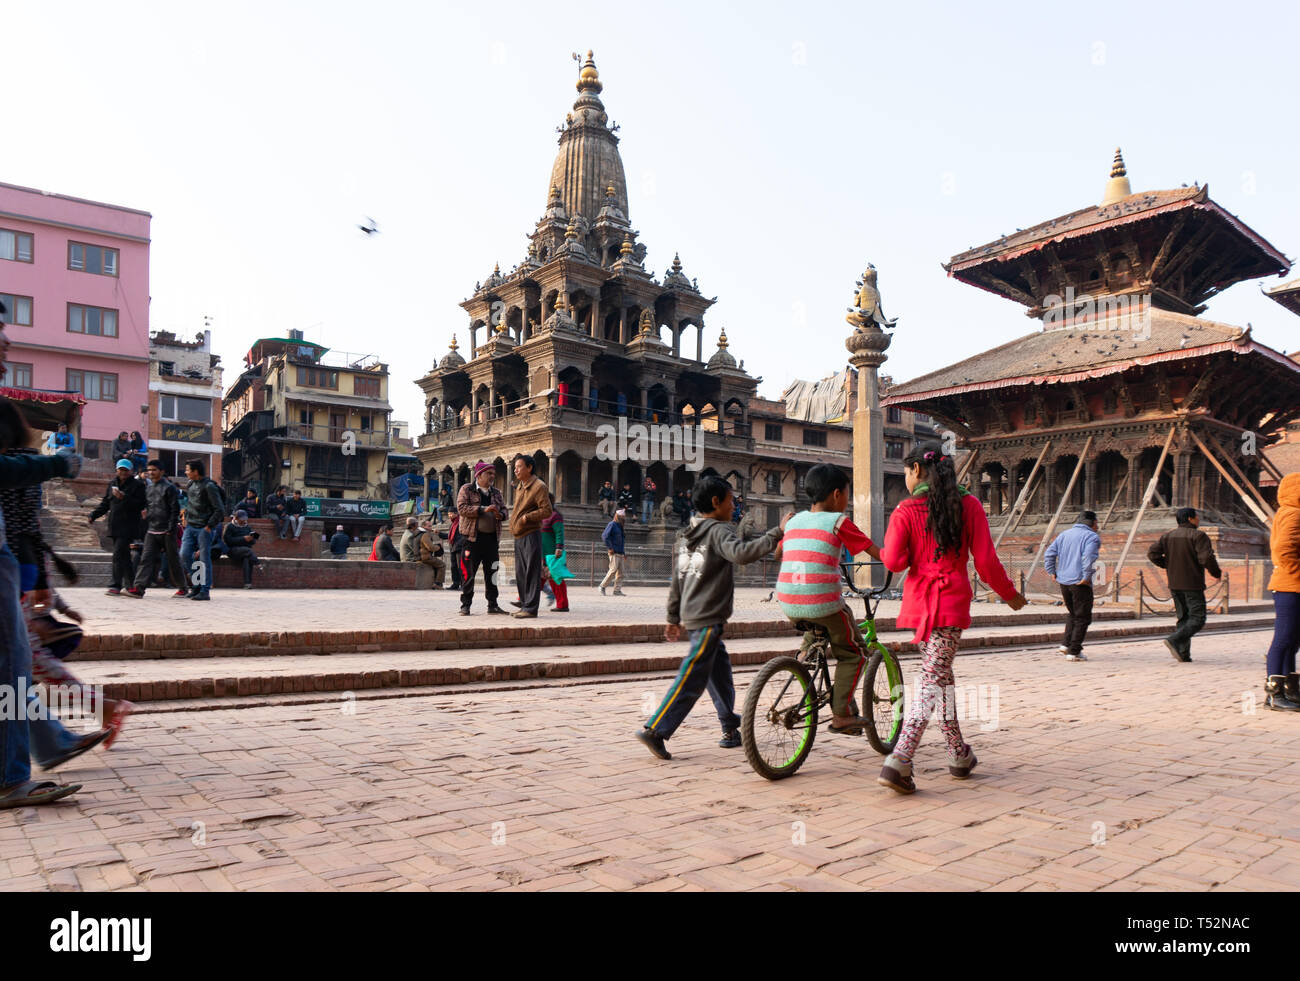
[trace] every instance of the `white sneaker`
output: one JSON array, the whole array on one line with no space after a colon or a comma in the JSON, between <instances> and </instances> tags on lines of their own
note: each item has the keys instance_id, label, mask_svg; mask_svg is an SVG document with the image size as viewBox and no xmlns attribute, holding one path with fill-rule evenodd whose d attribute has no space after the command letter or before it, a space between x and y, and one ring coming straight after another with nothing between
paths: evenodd
<instances>
[{"instance_id":1,"label":"white sneaker","mask_svg":"<svg viewBox=\"0 0 1300 981\"><path fill-rule=\"evenodd\" d=\"M1067 646L1062 644L1058 646L1058 653L1064 656L1068 656L1069 650Z\"/></svg>"},{"instance_id":2,"label":"white sneaker","mask_svg":"<svg viewBox=\"0 0 1300 981\"><path fill-rule=\"evenodd\" d=\"M1084 662L1088 660L1085 654L1081 653L1077 655L1067 655L1065 660L1075 662Z\"/></svg>"}]
</instances>

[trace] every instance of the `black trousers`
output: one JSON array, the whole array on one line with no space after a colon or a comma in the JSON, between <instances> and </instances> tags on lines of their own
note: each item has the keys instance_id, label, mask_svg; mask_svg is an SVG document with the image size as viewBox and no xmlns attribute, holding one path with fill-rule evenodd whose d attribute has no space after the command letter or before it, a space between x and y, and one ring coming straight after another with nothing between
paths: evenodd
<instances>
[{"instance_id":1,"label":"black trousers","mask_svg":"<svg viewBox=\"0 0 1300 981\"><path fill-rule=\"evenodd\" d=\"M1090 582L1073 585L1060 585L1067 612L1063 642L1070 655L1080 654L1088 629L1092 621L1094 594Z\"/></svg>"},{"instance_id":2,"label":"black trousers","mask_svg":"<svg viewBox=\"0 0 1300 981\"><path fill-rule=\"evenodd\" d=\"M1181 653L1190 655L1191 638L1202 629L1206 621L1206 605L1204 590L1171 590L1177 618L1176 629L1167 637L1171 644Z\"/></svg>"},{"instance_id":3,"label":"black trousers","mask_svg":"<svg viewBox=\"0 0 1300 981\"><path fill-rule=\"evenodd\" d=\"M499 561L499 541L497 535L479 532L475 541L466 543L466 550L461 552L460 559L464 564L463 574L464 578L461 595L461 608L470 609L473 600L475 579L480 566L484 567L484 593L489 608L498 606L498 591L497 577Z\"/></svg>"},{"instance_id":4,"label":"black trousers","mask_svg":"<svg viewBox=\"0 0 1300 981\"><path fill-rule=\"evenodd\" d=\"M252 548L245 546L234 546L227 550L228 556L233 560L242 563L244 585L251 585L253 568L258 560Z\"/></svg>"},{"instance_id":5,"label":"black trousers","mask_svg":"<svg viewBox=\"0 0 1300 981\"><path fill-rule=\"evenodd\" d=\"M543 565L540 532L534 532L515 539L515 570L522 611L537 613L539 606Z\"/></svg>"},{"instance_id":6,"label":"black trousers","mask_svg":"<svg viewBox=\"0 0 1300 981\"><path fill-rule=\"evenodd\" d=\"M131 552L131 539L124 537L113 538L111 588L118 589L132 586L134 578L134 569Z\"/></svg>"},{"instance_id":7,"label":"black trousers","mask_svg":"<svg viewBox=\"0 0 1300 981\"><path fill-rule=\"evenodd\" d=\"M138 591L143 592L153 584L162 555L166 554L167 564L167 575L173 587L177 589L187 588L187 584L181 572L181 565L176 537L173 533L155 534L146 533L140 559L132 587Z\"/></svg>"}]
</instances>

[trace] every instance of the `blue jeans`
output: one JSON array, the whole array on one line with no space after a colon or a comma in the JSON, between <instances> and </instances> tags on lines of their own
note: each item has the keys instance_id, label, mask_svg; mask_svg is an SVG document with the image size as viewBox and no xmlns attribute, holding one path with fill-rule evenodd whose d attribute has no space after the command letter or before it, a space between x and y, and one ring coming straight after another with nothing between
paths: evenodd
<instances>
[{"instance_id":1,"label":"blue jeans","mask_svg":"<svg viewBox=\"0 0 1300 981\"><path fill-rule=\"evenodd\" d=\"M645 727L665 739L669 739L684 720L702 693L707 690L714 704L723 732L740 728L741 718L734 712L735 692L730 660L722 640L725 622L690 632L690 650L665 698Z\"/></svg>"},{"instance_id":2,"label":"blue jeans","mask_svg":"<svg viewBox=\"0 0 1300 981\"><path fill-rule=\"evenodd\" d=\"M40 721L21 719L0 719L0 787L26 782L31 778L30 757L33 748L38 761L49 760L69 750L80 739L51 717ZM0 681L11 692L31 686L31 652L21 607L19 589L19 565L7 546L0 545ZM28 703L29 709L36 696L29 694Z\"/></svg>"},{"instance_id":3,"label":"blue jeans","mask_svg":"<svg viewBox=\"0 0 1300 981\"><path fill-rule=\"evenodd\" d=\"M642 522L647 525L651 522L654 505L654 500L648 496L642 500Z\"/></svg>"},{"instance_id":4,"label":"blue jeans","mask_svg":"<svg viewBox=\"0 0 1300 981\"><path fill-rule=\"evenodd\" d=\"M183 572L187 581L193 583L192 588L205 596L210 592L213 574L211 556L212 532L205 527L197 528L187 525L184 530L180 555ZM194 553L197 548L203 564L203 575L201 584L195 581L193 574Z\"/></svg>"},{"instance_id":5,"label":"blue jeans","mask_svg":"<svg viewBox=\"0 0 1300 981\"><path fill-rule=\"evenodd\" d=\"M1282 675L1296 672L1296 661L1297 651L1300 647L1300 593L1278 591L1273 593L1276 617L1274 637L1267 655L1267 674L1272 675Z\"/></svg>"}]
</instances>

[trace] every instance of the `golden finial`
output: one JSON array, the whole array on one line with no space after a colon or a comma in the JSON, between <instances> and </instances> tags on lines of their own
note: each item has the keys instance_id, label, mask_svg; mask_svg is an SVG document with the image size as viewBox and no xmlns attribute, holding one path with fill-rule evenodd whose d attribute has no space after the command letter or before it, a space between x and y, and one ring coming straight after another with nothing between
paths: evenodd
<instances>
[{"instance_id":1,"label":"golden finial","mask_svg":"<svg viewBox=\"0 0 1300 981\"><path fill-rule=\"evenodd\" d=\"M1126 170L1122 155L1120 148L1116 148L1112 169L1110 175L1113 178L1126 176Z\"/></svg>"},{"instance_id":2,"label":"golden finial","mask_svg":"<svg viewBox=\"0 0 1300 981\"><path fill-rule=\"evenodd\" d=\"M450 351L454 352L458 350L458 343L457 338L455 334L453 334L453 338L450 347Z\"/></svg>"},{"instance_id":3,"label":"golden finial","mask_svg":"<svg viewBox=\"0 0 1300 981\"><path fill-rule=\"evenodd\" d=\"M634 249L633 243L630 235L625 235L620 251L621 256L630 257L633 255Z\"/></svg>"},{"instance_id":4,"label":"golden finial","mask_svg":"<svg viewBox=\"0 0 1300 981\"><path fill-rule=\"evenodd\" d=\"M576 240L577 234L576 220L574 218L570 218L569 222L566 229L566 239L572 239Z\"/></svg>"},{"instance_id":5,"label":"golden finial","mask_svg":"<svg viewBox=\"0 0 1300 981\"><path fill-rule=\"evenodd\" d=\"M679 254L675 252L675 254L671 269L672 272L680 274L682 270L682 265L680 261Z\"/></svg>"},{"instance_id":6,"label":"golden finial","mask_svg":"<svg viewBox=\"0 0 1300 981\"><path fill-rule=\"evenodd\" d=\"M718 343L718 347L721 349L725 349L729 346L725 330L725 327L721 331Z\"/></svg>"},{"instance_id":7,"label":"golden finial","mask_svg":"<svg viewBox=\"0 0 1300 981\"><path fill-rule=\"evenodd\" d=\"M499 261L494 264L494 275L500 275Z\"/></svg>"},{"instance_id":8,"label":"golden finial","mask_svg":"<svg viewBox=\"0 0 1300 981\"><path fill-rule=\"evenodd\" d=\"M650 308L646 307L643 311L639 319L639 333L643 335L653 334L655 331L653 314Z\"/></svg>"},{"instance_id":9,"label":"golden finial","mask_svg":"<svg viewBox=\"0 0 1300 981\"><path fill-rule=\"evenodd\" d=\"M556 312L562 312L567 310L567 302L564 293L558 293L555 305Z\"/></svg>"},{"instance_id":10,"label":"golden finial","mask_svg":"<svg viewBox=\"0 0 1300 981\"><path fill-rule=\"evenodd\" d=\"M586 62L582 64L577 88L580 92L591 91L597 93L603 91L603 86L599 79L599 75L593 60L593 52L588 50Z\"/></svg>"},{"instance_id":11,"label":"golden finial","mask_svg":"<svg viewBox=\"0 0 1300 981\"><path fill-rule=\"evenodd\" d=\"M1122 156L1121 150L1117 147L1110 177L1104 190L1103 199L1101 203L1103 207L1119 202L1130 196L1132 191Z\"/></svg>"},{"instance_id":12,"label":"golden finial","mask_svg":"<svg viewBox=\"0 0 1300 981\"><path fill-rule=\"evenodd\" d=\"M616 195L616 190L614 185L611 182L606 189L606 198L614 198Z\"/></svg>"}]
</instances>

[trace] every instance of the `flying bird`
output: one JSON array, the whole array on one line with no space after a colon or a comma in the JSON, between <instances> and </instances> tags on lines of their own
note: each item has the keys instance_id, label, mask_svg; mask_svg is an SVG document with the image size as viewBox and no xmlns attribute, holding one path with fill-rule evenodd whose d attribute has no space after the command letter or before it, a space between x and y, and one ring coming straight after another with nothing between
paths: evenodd
<instances>
[{"instance_id":1,"label":"flying bird","mask_svg":"<svg viewBox=\"0 0 1300 981\"><path fill-rule=\"evenodd\" d=\"M378 233L377 223L375 222L373 218L367 217L364 224L358 225L359 229L368 236L371 236Z\"/></svg>"}]
</instances>

